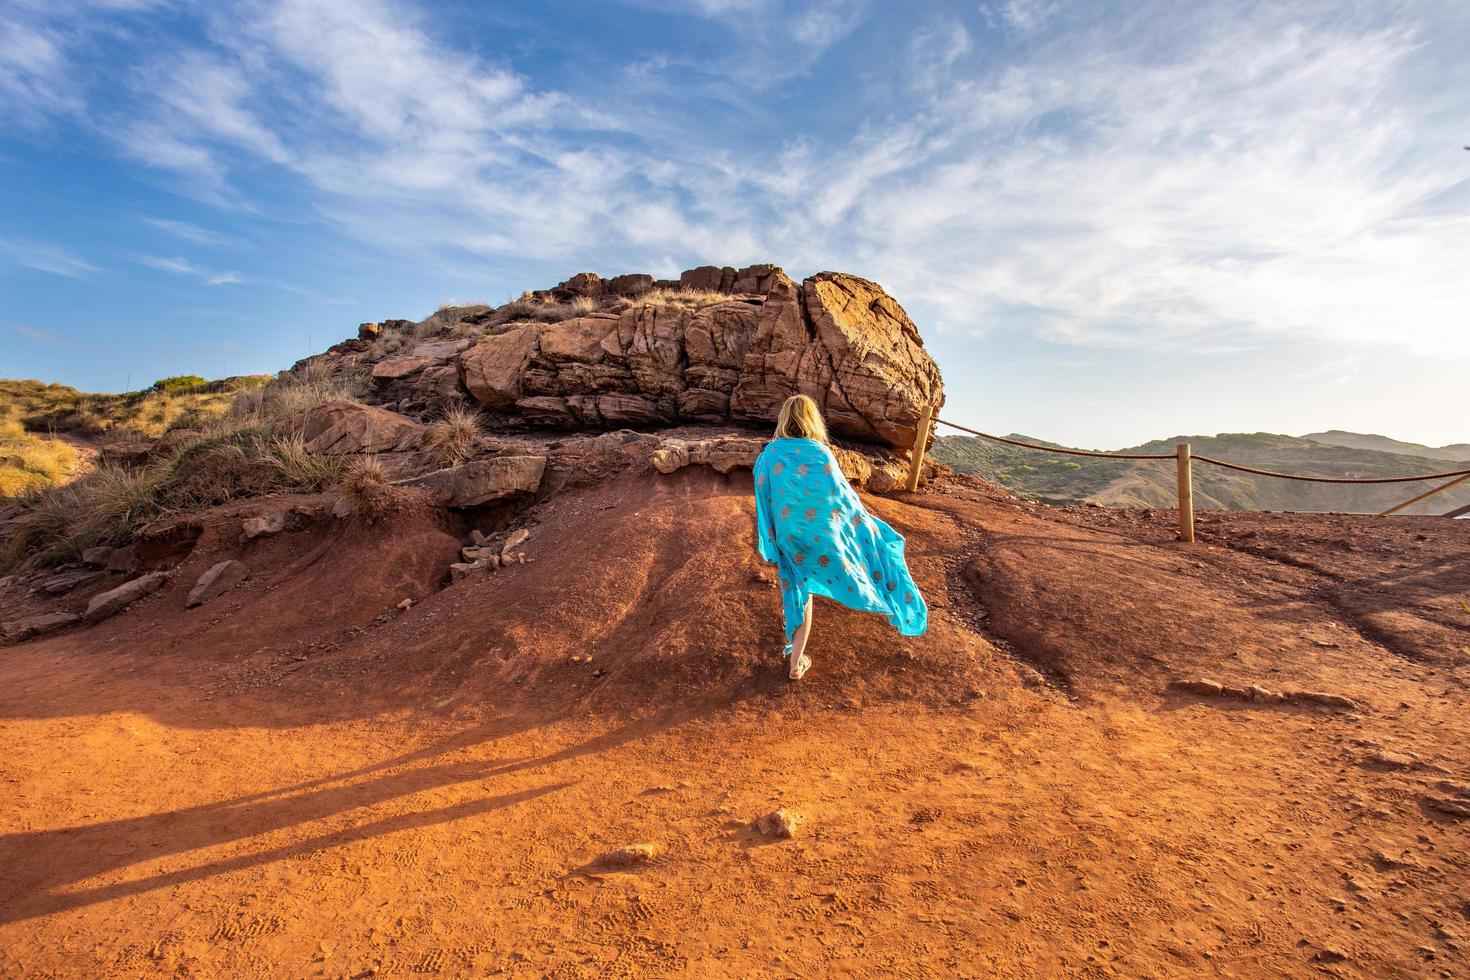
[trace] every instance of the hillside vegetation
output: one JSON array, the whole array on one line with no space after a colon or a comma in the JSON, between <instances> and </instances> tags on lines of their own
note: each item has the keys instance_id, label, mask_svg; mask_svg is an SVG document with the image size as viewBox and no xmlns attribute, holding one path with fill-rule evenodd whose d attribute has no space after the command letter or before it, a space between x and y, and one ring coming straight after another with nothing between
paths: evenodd
<instances>
[{"instance_id":1,"label":"hillside vegetation","mask_svg":"<svg viewBox=\"0 0 1470 980\"><path fill-rule=\"evenodd\" d=\"M26 430L33 432L73 432L87 436L107 435L115 439L156 438L172 428L195 427L225 413L236 393L261 386L270 380L269 374L232 377L212 382L193 376L162 379L146 390L121 393L86 393L65 385L48 384L33 380L0 380L0 414L17 418Z\"/></svg>"},{"instance_id":2,"label":"hillside vegetation","mask_svg":"<svg viewBox=\"0 0 1470 980\"><path fill-rule=\"evenodd\" d=\"M1170 507L1176 502L1175 467L1173 460L1145 461L1080 458L1019 448L973 437L955 435L936 438L932 456L961 472L977 475L1001 484L1030 499L1056 504L1095 503L1107 506ZM1190 442L1193 453L1278 472L1331 477L1368 478L1439 472L1456 468L1456 461L1403 452L1323 444L1310 439L1267 433L1174 437L1116 451L1123 453L1174 454L1176 443ZM1423 483L1354 486L1307 483L1256 476L1198 463L1193 468L1195 506L1202 509L1279 510L1377 513L1430 487ZM1461 486L1415 506L1411 512L1437 515L1470 501L1470 486ZM1025 435L1011 435L1016 439L1053 446Z\"/></svg>"},{"instance_id":3,"label":"hillside vegetation","mask_svg":"<svg viewBox=\"0 0 1470 980\"><path fill-rule=\"evenodd\" d=\"M237 395L267 383L269 375L233 377L211 382L193 375L161 379L147 390L114 394L85 393L68 386L29 380L0 380L0 497L12 497L65 483L85 470L83 455L57 433L69 434L83 441L101 443L152 440L175 428L197 428L225 415Z\"/></svg>"}]
</instances>

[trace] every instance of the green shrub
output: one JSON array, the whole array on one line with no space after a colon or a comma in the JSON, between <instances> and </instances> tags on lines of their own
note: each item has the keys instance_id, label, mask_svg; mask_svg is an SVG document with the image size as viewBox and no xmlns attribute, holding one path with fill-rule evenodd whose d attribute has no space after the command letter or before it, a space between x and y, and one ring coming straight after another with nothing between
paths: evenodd
<instances>
[{"instance_id":1,"label":"green shrub","mask_svg":"<svg viewBox=\"0 0 1470 980\"><path fill-rule=\"evenodd\" d=\"M169 393L203 387L209 383L206 378L196 375L183 375L163 378L155 381L151 388L155 391Z\"/></svg>"}]
</instances>

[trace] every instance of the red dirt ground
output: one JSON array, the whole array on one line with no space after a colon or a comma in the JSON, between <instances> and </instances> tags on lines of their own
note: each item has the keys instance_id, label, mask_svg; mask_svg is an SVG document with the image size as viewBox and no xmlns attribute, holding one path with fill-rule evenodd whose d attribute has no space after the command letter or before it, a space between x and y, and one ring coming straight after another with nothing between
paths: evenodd
<instances>
[{"instance_id":1,"label":"red dirt ground","mask_svg":"<svg viewBox=\"0 0 1470 980\"><path fill-rule=\"evenodd\" d=\"M944 479L920 495L866 500L907 538L911 566L931 606L930 633L903 640L880 619L817 601L810 676L791 686L777 661L780 607L771 571L753 555L751 477L693 468L665 478L636 472L557 494L525 515L530 563L441 588L461 539L433 515L404 513L387 525L326 524L239 546L224 508L167 588L99 626L0 650L1 777L8 792L0 833L0 975L17 976L721 975L1450 976L1470 974L1470 822L1432 807L1466 785L1470 646L1470 522L1315 515L1203 514L1196 546L1172 541L1172 514L1030 506L971 479ZM1357 712L1166 693L1168 680L1204 676L1229 684L1326 691L1359 700ZM246 585L195 611L182 604L196 574L227 555L253 568ZM764 838L750 821L780 805L808 818L793 840ZM610 868L598 856L632 842L659 849L649 864Z\"/></svg>"}]
</instances>

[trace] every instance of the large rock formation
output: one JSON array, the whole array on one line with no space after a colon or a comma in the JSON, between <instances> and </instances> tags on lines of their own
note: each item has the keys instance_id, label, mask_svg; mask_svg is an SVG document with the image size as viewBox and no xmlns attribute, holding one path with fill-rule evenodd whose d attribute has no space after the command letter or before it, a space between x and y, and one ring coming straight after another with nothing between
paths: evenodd
<instances>
[{"instance_id":1,"label":"large rock formation","mask_svg":"<svg viewBox=\"0 0 1470 980\"><path fill-rule=\"evenodd\" d=\"M537 423L569 428L643 426L686 421L772 423L786 397L802 392L816 399L835 435L905 447L912 443L923 406L943 403L940 373L906 312L876 284L847 274L823 272L797 285L775 266L761 265L742 269L705 267L684 273L679 282L654 282L654 286L729 293L731 299L696 308L632 301L623 312L600 312L552 323L511 323L458 355L459 377L464 388L484 406ZM647 289L647 277L626 276L608 280L583 272L546 293L555 299L617 297Z\"/></svg>"}]
</instances>

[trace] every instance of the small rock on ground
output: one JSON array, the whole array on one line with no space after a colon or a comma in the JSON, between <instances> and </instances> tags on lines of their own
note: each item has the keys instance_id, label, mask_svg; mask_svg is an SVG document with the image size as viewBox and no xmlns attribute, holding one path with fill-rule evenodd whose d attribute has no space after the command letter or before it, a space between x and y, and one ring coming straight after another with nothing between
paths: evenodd
<instances>
[{"instance_id":1,"label":"small rock on ground","mask_svg":"<svg viewBox=\"0 0 1470 980\"><path fill-rule=\"evenodd\" d=\"M278 533L285 529L285 518L283 514L273 514L265 516L248 518L242 522L242 531L245 538L249 540Z\"/></svg>"},{"instance_id":2,"label":"small rock on ground","mask_svg":"<svg viewBox=\"0 0 1470 980\"><path fill-rule=\"evenodd\" d=\"M598 863L610 866L621 867L631 866L651 862L658 852L656 845L649 843L635 843L608 852L601 856Z\"/></svg>"},{"instance_id":3,"label":"small rock on ground","mask_svg":"<svg viewBox=\"0 0 1470 980\"><path fill-rule=\"evenodd\" d=\"M805 821L805 817L798 812L784 808L780 808L758 818L756 822L756 829L763 834L782 838L793 838L796 834L797 830Z\"/></svg>"}]
</instances>

